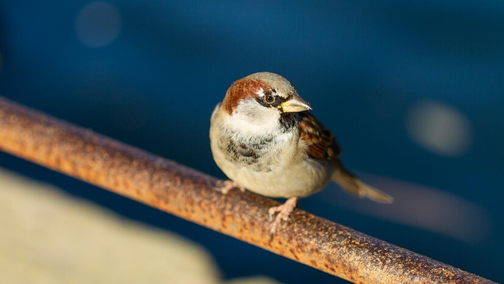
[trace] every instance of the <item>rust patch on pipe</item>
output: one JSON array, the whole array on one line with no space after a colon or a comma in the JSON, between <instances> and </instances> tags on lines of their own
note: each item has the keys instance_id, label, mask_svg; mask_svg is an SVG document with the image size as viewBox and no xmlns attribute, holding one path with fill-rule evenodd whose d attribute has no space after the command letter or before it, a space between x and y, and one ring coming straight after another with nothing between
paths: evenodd
<instances>
[{"instance_id":1,"label":"rust patch on pipe","mask_svg":"<svg viewBox=\"0 0 504 284\"><path fill-rule=\"evenodd\" d=\"M278 205L276 201L248 192L232 191L224 195L212 189L216 182L215 178L171 161L123 144L88 130L67 123L0 98L0 150L7 152L130 198L265 249L345 279L354 283L495 283L491 281L374 238L300 210L295 210L288 222L283 222L275 236L270 237L267 216L268 208Z\"/></svg>"}]
</instances>

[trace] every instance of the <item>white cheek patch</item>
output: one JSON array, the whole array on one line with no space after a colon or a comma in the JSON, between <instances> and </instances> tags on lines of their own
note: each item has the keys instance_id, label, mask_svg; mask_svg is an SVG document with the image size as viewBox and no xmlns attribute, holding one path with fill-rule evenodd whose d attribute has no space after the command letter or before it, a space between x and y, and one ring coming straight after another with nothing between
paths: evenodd
<instances>
[{"instance_id":1,"label":"white cheek patch","mask_svg":"<svg viewBox=\"0 0 504 284\"><path fill-rule=\"evenodd\" d=\"M260 88L256 93L259 97L263 97L264 96L264 92L263 88Z\"/></svg>"},{"instance_id":2,"label":"white cheek patch","mask_svg":"<svg viewBox=\"0 0 504 284\"><path fill-rule=\"evenodd\" d=\"M240 102L237 107L237 110L231 115L227 121L230 128L252 135L260 134L261 135L275 131L279 126L279 121L280 115L277 109L273 108L267 108L259 104L254 100L246 100Z\"/></svg>"}]
</instances>

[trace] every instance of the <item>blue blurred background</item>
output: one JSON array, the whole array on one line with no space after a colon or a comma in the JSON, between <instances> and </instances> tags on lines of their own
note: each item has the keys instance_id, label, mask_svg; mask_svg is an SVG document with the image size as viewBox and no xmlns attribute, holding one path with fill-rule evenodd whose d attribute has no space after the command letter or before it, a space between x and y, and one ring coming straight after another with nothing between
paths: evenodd
<instances>
[{"instance_id":1,"label":"blue blurred background","mask_svg":"<svg viewBox=\"0 0 504 284\"><path fill-rule=\"evenodd\" d=\"M87 0L55 1L3 0L0 4L0 95L143 149L219 177L225 178L212 160L208 138L209 119L215 104L221 100L232 82L251 73L265 71L279 73L293 82L301 96L311 103L318 118L335 133L343 150L343 161L368 182L396 196L396 204L386 206L352 198L331 185L324 191L300 202L300 208L446 263L497 281L503 281L504 238L502 201L504 194L504 1L499 1L361 1L159 1L91 1ZM0 152L0 166L61 187L70 194L89 200L129 218L177 233L206 247L212 254L226 279L250 275L264 274L286 283L347 283L342 280L81 182Z\"/></svg>"}]
</instances>

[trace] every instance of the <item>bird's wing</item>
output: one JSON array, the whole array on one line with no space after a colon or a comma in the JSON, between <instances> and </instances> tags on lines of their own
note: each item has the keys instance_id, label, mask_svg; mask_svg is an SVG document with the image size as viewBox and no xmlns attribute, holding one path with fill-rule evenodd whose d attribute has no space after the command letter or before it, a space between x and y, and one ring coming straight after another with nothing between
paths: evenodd
<instances>
[{"instance_id":1,"label":"bird's wing","mask_svg":"<svg viewBox=\"0 0 504 284\"><path fill-rule=\"evenodd\" d=\"M341 155L341 149L337 143L333 134L326 128L309 112L299 112L300 121L298 125L301 139L308 145L308 153L312 158L324 160L335 160Z\"/></svg>"}]
</instances>

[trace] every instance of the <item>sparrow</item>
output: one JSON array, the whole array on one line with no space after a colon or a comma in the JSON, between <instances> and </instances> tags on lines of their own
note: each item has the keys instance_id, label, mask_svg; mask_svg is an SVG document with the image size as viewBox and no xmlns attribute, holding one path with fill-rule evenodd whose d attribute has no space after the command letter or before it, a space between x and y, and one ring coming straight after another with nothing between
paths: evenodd
<instances>
[{"instance_id":1,"label":"sparrow","mask_svg":"<svg viewBox=\"0 0 504 284\"><path fill-rule=\"evenodd\" d=\"M288 198L284 204L269 209L269 216L271 223L270 233L274 234L282 221L287 221L299 198L309 196L322 190L330 181L334 181L346 192L361 198L366 197L374 201L384 203L393 203L393 197L364 183L344 167L340 159L341 149L332 133L319 122L311 113L311 105L301 98L292 84L282 76L267 72L258 72L234 82L227 91L222 103L217 104L211 116L210 131L210 141L213 158L218 166L230 180L222 182L217 187L223 194L233 188L245 189L264 196L276 198Z\"/></svg>"}]
</instances>

